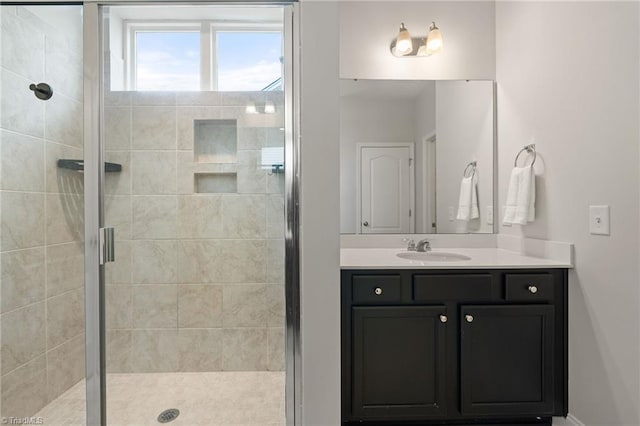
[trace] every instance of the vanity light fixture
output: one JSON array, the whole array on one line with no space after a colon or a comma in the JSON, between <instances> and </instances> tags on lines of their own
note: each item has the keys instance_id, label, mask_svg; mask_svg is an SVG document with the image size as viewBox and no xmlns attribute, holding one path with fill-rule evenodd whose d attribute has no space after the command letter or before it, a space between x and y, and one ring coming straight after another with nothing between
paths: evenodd
<instances>
[{"instance_id":1,"label":"vanity light fixture","mask_svg":"<svg viewBox=\"0 0 640 426\"><path fill-rule=\"evenodd\" d=\"M428 35L425 43L425 47L427 56L435 54L441 52L443 47L443 42L442 35L439 29L433 21L430 26Z\"/></svg>"},{"instance_id":2,"label":"vanity light fixture","mask_svg":"<svg viewBox=\"0 0 640 426\"><path fill-rule=\"evenodd\" d=\"M276 111L276 107L272 101L266 101L263 109L260 105L260 110L254 101L250 101L246 106L245 112L248 114L262 114L260 113L269 114L274 114Z\"/></svg>"},{"instance_id":3,"label":"vanity light fixture","mask_svg":"<svg viewBox=\"0 0 640 426\"><path fill-rule=\"evenodd\" d=\"M413 51L413 45L412 38L410 34L402 22L395 42L395 50L394 54L398 56L403 56L408 54Z\"/></svg>"},{"instance_id":4,"label":"vanity light fixture","mask_svg":"<svg viewBox=\"0 0 640 426\"><path fill-rule=\"evenodd\" d=\"M251 102L247 104L246 109L246 113L249 114L257 114L258 112L256 106L254 102Z\"/></svg>"},{"instance_id":5,"label":"vanity light fixture","mask_svg":"<svg viewBox=\"0 0 640 426\"><path fill-rule=\"evenodd\" d=\"M408 56L420 56L424 57L433 55L441 52L443 48L443 40L441 32L433 21L429 28L429 32L426 37L412 38L404 24L402 22L398 35L392 42L390 48L392 54L397 57Z\"/></svg>"},{"instance_id":6,"label":"vanity light fixture","mask_svg":"<svg viewBox=\"0 0 640 426\"><path fill-rule=\"evenodd\" d=\"M271 101L266 101L264 109L265 114L271 114L275 113L275 106L273 102Z\"/></svg>"}]
</instances>

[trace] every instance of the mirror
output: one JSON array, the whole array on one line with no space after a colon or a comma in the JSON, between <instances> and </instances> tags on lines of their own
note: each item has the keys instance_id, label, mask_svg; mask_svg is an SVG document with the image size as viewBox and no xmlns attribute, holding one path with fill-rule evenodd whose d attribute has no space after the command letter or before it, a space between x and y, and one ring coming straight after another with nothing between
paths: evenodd
<instances>
[{"instance_id":1,"label":"mirror","mask_svg":"<svg viewBox=\"0 0 640 426\"><path fill-rule=\"evenodd\" d=\"M431 81L363 80L345 80L340 81L341 194L341 234L470 233L492 233L494 218L494 81L445 80Z\"/></svg>"}]
</instances>

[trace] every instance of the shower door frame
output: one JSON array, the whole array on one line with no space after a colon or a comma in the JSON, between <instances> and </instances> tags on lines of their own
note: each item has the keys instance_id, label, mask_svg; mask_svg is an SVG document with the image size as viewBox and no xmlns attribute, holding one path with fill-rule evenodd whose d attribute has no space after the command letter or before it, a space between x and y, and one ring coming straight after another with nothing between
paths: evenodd
<instances>
[{"instance_id":1,"label":"shower door frame","mask_svg":"<svg viewBox=\"0 0 640 426\"><path fill-rule=\"evenodd\" d=\"M87 426L106 426L106 368L105 267L101 263L100 230L104 225L104 142L100 136L104 122L103 81L103 66L102 23L100 7L124 5L220 5L283 6L284 24L283 30L285 66L283 80L285 100L285 195L285 367L286 374L285 387L286 426L301 425L301 370L299 253L300 101L300 41L299 8L296 0L271 1L192 1L161 0L149 1L83 1L84 118L85 212L85 305L86 367L86 412Z\"/></svg>"}]
</instances>

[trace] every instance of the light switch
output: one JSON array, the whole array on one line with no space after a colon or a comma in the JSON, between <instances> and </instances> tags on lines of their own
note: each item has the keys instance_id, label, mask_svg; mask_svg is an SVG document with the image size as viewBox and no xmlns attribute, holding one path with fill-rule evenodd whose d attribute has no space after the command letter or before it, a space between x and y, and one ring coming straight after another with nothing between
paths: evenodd
<instances>
[{"instance_id":1,"label":"light switch","mask_svg":"<svg viewBox=\"0 0 640 426\"><path fill-rule=\"evenodd\" d=\"M493 213L493 206L487 206L486 210L487 220L487 224L488 224L492 225L494 220Z\"/></svg>"},{"instance_id":2,"label":"light switch","mask_svg":"<svg viewBox=\"0 0 640 426\"><path fill-rule=\"evenodd\" d=\"M455 219L454 207L453 206L449 206L448 211L448 220L450 221L454 221Z\"/></svg>"},{"instance_id":3,"label":"light switch","mask_svg":"<svg viewBox=\"0 0 640 426\"><path fill-rule=\"evenodd\" d=\"M589 228L590 234L599 235L610 235L610 209L608 205L599 205L595 206L589 206Z\"/></svg>"}]
</instances>

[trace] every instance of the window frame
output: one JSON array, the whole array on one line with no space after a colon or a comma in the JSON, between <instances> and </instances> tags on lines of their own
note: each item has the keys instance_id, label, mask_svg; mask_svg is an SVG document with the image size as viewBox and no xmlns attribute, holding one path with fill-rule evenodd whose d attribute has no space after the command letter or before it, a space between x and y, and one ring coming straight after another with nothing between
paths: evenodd
<instances>
[{"instance_id":1,"label":"window frame","mask_svg":"<svg viewBox=\"0 0 640 426\"><path fill-rule=\"evenodd\" d=\"M136 32L198 32L200 36L200 91L218 91L217 37L217 32L252 32L279 33L283 41L284 35L282 28L282 23L274 22L227 22L211 20L178 21L166 20L123 20L123 50L125 54L125 84L126 90L137 91Z\"/></svg>"}]
</instances>

